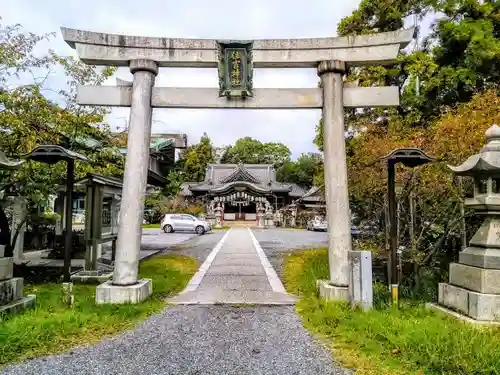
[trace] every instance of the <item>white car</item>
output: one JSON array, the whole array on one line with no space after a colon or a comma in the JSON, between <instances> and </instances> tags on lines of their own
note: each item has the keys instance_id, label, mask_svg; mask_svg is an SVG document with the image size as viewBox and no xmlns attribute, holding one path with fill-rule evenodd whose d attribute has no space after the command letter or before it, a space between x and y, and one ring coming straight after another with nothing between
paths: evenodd
<instances>
[{"instance_id":1,"label":"white car","mask_svg":"<svg viewBox=\"0 0 500 375\"><path fill-rule=\"evenodd\" d=\"M175 231L193 231L199 235L201 235L211 230L211 226L207 221L201 220L192 215L186 214L166 214L163 219L160 226L162 230L166 233L171 233Z\"/></svg>"},{"instance_id":2,"label":"white car","mask_svg":"<svg viewBox=\"0 0 500 375\"><path fill-rule=\"evenodd\" d=\"M326 221L319 219L309 220L306 226L306 229L309 231L322 231L326 232L327 230L327 225Z\"/></svg>"}]
</instances>

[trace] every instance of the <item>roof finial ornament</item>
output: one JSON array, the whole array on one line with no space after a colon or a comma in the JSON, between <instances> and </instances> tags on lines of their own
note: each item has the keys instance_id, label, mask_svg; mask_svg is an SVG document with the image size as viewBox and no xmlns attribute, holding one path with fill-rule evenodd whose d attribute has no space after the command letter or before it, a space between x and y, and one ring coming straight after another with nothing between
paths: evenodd
<instances>
[{"instance_id":1,"label":"roof finial ornament","mask_svg":"<svg viewBox=\"0 0 500 375\"><path fill-rule=\"evenodd\" d=\"M500 151L500 128L497 124L493 124L491 127L486 130L485 135L487 143L486 144L482 151L482 152L487 151Z\"/></svg>"}]
</instances>

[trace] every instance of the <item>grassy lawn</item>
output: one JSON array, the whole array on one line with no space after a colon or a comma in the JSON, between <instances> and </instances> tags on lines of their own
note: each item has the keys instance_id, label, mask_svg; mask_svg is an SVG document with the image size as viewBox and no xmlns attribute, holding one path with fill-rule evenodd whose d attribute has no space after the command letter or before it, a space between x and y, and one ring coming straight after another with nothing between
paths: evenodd
<instances>
[{"instance_id":1,"label":"grassy lawn","mask_svg":"<svg viewBox=\"0 0 500 375\"><path fill-rule=\"evenodd\" d=\"M25 294L33 293L37 295L37 308L19 315L0 321L0 366L29 358L66 351L78 345L97 342L105 337L133 327L139 322L164 307L166 297L182 290L197 269L197 262L193 258L177 255L163 255L146 260L140 264L140 277L153 279L153 297L139 305L95 305L95 285L74 285L75 305L71 309L61 303L61 284L45 284L25 286Z\"/></svg>"},{"instance_id":2,"label":"grassy lawn","mask_svg":"<svg viewBox=\"0 0 500 375\"><path fill-rule=\"evenodd\" d=\"M222 228L217 228L213 227L212 230L213 231L223 230L227 230L231 228L231 226L223 225L225 226L220 227Z\"/></svg>"},{"instance_id":3,"label":"grassy lawn","mask_svg":"<svg viewBox=\"0 0 500 375\"><path fill-rule=\"evenodd\" d=\"M402 302L400 310L396 310L379 303L380 307L367 313L351 309L346 303L320 301L316 296L315 279L328 279L328 259L326 249L313 249L287 255L284 271L284 282L289 292L298 294L302 297L296 308L306 328L322 337L335 354L335 358L342 362L344 366L357 369L356 374L363 375L399 374L432 375L500 375L500 328L489 328L470 325L427 309L414 303Z\"/></svg>"},{"instance_id":4,"label":"grassy lawn","mask_svg":"<svg viewBox=\"0 0 500 375\"><path fill-rule=\"evenodd\" d=\"M142 228L155 229L159 229L160 227L160 223L156 223L154 224L142 224Z\"/></svg>"}]
</instances>

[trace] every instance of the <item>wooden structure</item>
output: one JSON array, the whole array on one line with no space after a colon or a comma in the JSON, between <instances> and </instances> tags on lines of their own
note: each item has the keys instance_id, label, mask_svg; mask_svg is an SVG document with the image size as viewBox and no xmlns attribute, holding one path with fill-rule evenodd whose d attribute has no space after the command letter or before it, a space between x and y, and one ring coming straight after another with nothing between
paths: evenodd
<instances>
[{"instance_id":1,"label":"wooden structure","mask_svg":"<svg viewBox=\"0 0 500 375\"><path fill-rule=\"evenodd\" d=\"M276 181L276 172L271 164L210 164L207 168L204 182L198 182L186 183L181 186L181 194L188 198L202 200L207 206L207 214L214 210L215 205L221 205L224 221L231 221L240 220L253 221L257 220L257 206L261 203L275 211L287 205L304 194L304 189L293 183L282 183Z\"/></svg>"},{"instance_id":2,"label":"wooden structure","mask_svg":"<svg viewBox=\"0 0 500 375\"><path fill-rule=\"evenodd\" d=\"M325 198L324 194L318 186L313 186L302 196L294 202L297 206L297 211L311 211L317 213L324 213L326 210L326 205Z\"/></svg>"},{"instance_id":3,"label":"wooden structure","mask_svg":"<svg viewBox=\"0 0 500 375\"><path fill-rule=\"evenodd\" d=\"M100 272L97 268L97 259L101 257L102 249L102 245L108 242L112 242L112 262L114 259L118 229L118 223L119 205L122 187L122 183L120 179L93 174L89 174L83 179L78 181L75 185L75 191L80 192L85 191L85 222L84 239L86 247L85 260L85 269L71 276L72 281L85 282L101 282L111 278L112 272Z\"/></svg>"},{"instance_id":4,"label":"wooden structure","mask_svg":"<svg viewBox=\"0 0 500 375\"><path fill-rule=\"evenodd\" d=\"M152 134L151 137L149 149L149 161L147 177L147 183L154 186L163 187L168 183L167 177L175 161L175 153L177 149L183 149L187 147L187 138L186 134L173 134L169 133L167 134ZM126 157L128 148L124 147L119 149L120 154Z\"/></svg>"}]
</instances>

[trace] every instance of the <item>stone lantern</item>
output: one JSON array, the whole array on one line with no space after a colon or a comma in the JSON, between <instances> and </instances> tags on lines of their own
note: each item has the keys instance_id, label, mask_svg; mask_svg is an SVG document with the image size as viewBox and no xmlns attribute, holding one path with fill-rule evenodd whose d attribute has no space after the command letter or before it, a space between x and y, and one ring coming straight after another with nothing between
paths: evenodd
<instances>
[{"instance_id":1,"label":"stone lantern","mask_svg":"<svg viewBox=\"0 0 500 375\"><path fill-rule=\"evenodd\" d=\"M12 314L17 313L27 308L35 307L36 295L30 295L24 296L23 292L24 286L24 282L23 278L13 277L13 266L14 264L12 256L5 256L5 244L0 245L0 314ZM20 167L24 161L22 160L11 160L7 158L4 152L0 150L0 169L5 170L14 170ZM4 192L2 186L2 196ZM14 232L15 228L12 229Z\"/></svg>"},{"instance_id":2,"label":"stone lantern","mask_svg":"<svg viewBox=\"0 0 500 375\"><path fill-rule=\"evenodd\" d=\"M483 223L470 241L468 247L460 253L458 263L450 263L449 283L439 283L438 306L434 306L449 313L449 309L478 321L500 321L500 127L494 125L485 132L487 142L480 153L472 156L460 166L455 167L449 166L455 175L472 177L474 181L474 190L473 197L465 199L465 205L484 217Z\"/></svg>"},{"instance_id":3,"label":"stone lantern","mask_svg":"<svg viewBox=\"0 0 500 375\"><path fill-rule=\"evenodd\" d=\"M297 223L297 205L294 201L293 203L289 205L289 207L291 211L291 220L290 225L292 228L296 227Z\"/></svg>"},{"instance_id":4,"label":"stone lantern","mask_svg":"<svg viewBox=\"0 0 500 375\"><path fill-rule=\"evenodd\" d=\"M215 224L215 228L222 228L222 222L223 210L222 205L219 199L215 198L217 199L215 209L214 207Z\"/></svg>"},{"instance_id":5,"label":"stone lantern","mask_svg":"<svg viewBox=\"0 0 500 375\"><path fill-rule=\"evenodd\" d=\"M256 205L257 217L257 223L259 228L263 228L265 227L264 222L265 207L264 207L262 198L259 197L258 200L257 207Z\"/></svg>"}]
</instances>

